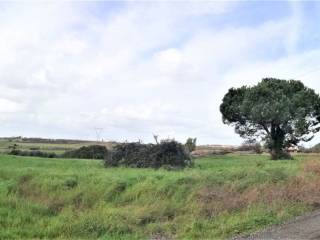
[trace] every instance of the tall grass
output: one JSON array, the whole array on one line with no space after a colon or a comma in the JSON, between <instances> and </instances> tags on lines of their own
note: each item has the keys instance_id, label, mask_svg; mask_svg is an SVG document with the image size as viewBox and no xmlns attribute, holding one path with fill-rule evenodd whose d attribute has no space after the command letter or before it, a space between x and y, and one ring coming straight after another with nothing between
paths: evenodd
<instances>
[{"instance_id":1,"label":"tall grass","mask_svg":"<svg viewBox=\"0 0 320 240\"><path fill-rule=\"evenodd\" d=\"M318 160L308 161L308 155L299 156L293 161L269 161L268 156L252 155L235 155L215 156L196 160L195 167L177 171L142 169L114 168L105 169L101 161L58 159L46 159L0 155L0 239L28 238L117 239L184 238L225 238L239 233L250 232L270 224L278 223L316 207L320 193L315 193L311 196L312 189L318 189L317 184L320 178L316 169L320 169ZM300 194L296 186L307 187L305 192Z\"/></svg>"}]
</instances>

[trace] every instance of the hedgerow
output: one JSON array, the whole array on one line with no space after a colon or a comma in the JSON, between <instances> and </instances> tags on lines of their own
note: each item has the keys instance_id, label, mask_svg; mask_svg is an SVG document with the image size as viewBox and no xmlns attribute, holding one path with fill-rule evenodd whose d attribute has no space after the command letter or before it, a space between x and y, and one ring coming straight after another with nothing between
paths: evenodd
<instances>
[{"instance_id":1,"label":"hedgerow","mask_svg":"<svg viewBox=\"0 0 320 240\"><path fill-rule=\"evenodd\" d=\"M59 157L56 153L50 152L36 151L24 151L15 149L9 152L10 155L25 156L37 157L50 158L55 158Z\"/></svg>"},{"instance_id":2,"label":"hedgerow","mask_svg":"<svg viewBox=\"0 0 320 240\"><path fill-rule=\"evenodd\" d=\"M97 145L92 145L90 146L85 146L81 147L78 149L71 150L66 152L63 154L62 155L63 158L70 158L89 159L103 159L107 156L108 152L107 148L105 146Z\"/></svg>"}]
</instances>

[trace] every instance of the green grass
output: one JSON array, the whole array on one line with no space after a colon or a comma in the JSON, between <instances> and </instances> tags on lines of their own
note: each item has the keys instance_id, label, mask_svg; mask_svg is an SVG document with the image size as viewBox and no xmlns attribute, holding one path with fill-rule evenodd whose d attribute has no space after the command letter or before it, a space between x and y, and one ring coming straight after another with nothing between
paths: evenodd
<instances>
[{"instance_id":1,"label":"green grass","mask_svg":"<svg viewBox=\"0 0 320 240\"><path fill-rule=\"evenodd\" d=\"M300 164L309 156L297 156L295 161L274 161L268 160L268 156L248 155L230 155L209 157L196 160L194 168L178 171L154 170L150 169L104 168L101 161L86 160L48 159L0 155L0 239L55 238L64 239L68 238L79 239L149 239L153 236L159 236L182 239L217 238L226 238L239 233L250 232L270 224L274 224L302 213L310 209L307 204L281 201L272 203L257 202L241 207L230 208L217 199L219 205L207 208L215 203L214 196L211 192L206 200L206 189L217 190L220 195L224 197L224 189L233 189L233 193L242 193L255 187L282 184L300 171ZM225 200L232 200L233 195L229 195Z\"/></svg>"}]
</instances>

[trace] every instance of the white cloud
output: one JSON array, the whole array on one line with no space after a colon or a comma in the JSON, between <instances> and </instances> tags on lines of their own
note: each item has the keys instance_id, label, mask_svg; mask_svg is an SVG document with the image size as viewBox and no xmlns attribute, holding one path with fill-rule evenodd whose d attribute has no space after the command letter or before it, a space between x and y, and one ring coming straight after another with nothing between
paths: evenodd
<instances>
[{"instance_id":1,"label":"white cloud","mask_svg":"<svg viewBox=\"0 0 320 240\"><path fill-rule=\"evenodd\" d=\"M13 101L12 101L5 99L1 99L0 97L0 113L7 113L16 112L20 110L22 110L22 106L19 104Z\"/></svg>"},{"instance_id":2,"label":"white cloud","mask_svg":"<svg viewBox=\"0 0 320 240\"><path fill-rule=\"evenodd\" d=\"M4 8L0 8L0 113L0 129L1 135L18 135L79 138L95 138L94 127L104 127L103 135L105 139L128 140L144 139L152 142L152 133L157 133L164 137L171 136L183 141L190 136L198 137L200 143L240 143L240 138L234 134L232 127L222 125L219 109L220 101L229 87L255 83L265 76L289 76L294 73L303 73L319 63L317 50L301 53L295 51L299 29L291 31L289 27L297 21L297 11L291 16L275 21L267 21L257 26L236 26L229 25L224 28L205 22L203 18L218 18L231 11L236 11L237 3L167 3L129 3L107 17L94 15L87 11L86 5L95 3L37 3L27 4L19 3L9 4ZM315 79L308 75L305 82L311 87L320 88ZM284 52L280 57L277 52Z\"/></svg>"}]
</instances>

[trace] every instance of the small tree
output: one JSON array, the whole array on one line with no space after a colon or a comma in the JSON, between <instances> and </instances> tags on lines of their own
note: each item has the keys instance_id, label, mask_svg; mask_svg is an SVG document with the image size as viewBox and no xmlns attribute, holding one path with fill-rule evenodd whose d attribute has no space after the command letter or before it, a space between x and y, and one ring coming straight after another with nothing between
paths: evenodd
<instances>
[{"instance_id":1,"label":"small tree","mask_svg":"<svg viewBox=\"0 0 320 240\"><path fill-rule=\"evenodd\" d=\"M186 147L189 152L191 152L195 150L196 148L196 144L197 138L188 138L185 144Z\"/></svg>"},{"instance_id":2,"label":"small tree","mask_svg":"<svg viewBox=\"0 0 320 240\"><path fill-rule=\"evenodd\" d=\"M285 150L288 146L295 145L302 141L309 141L313 138L314 134L320 130L319 126L320 116L320 97L314 90L306 87L301 81L291 80L290 81L271 78L265 78L255 86L251 87L245 86L238 88L231 88L224 97L220 109L224 123L234 126L236 131L241 137L249 139L259 139L265 142L271 153L272 159L290 158L290 156Z\"/></svg>"},{"instance_id":3,"label":"small tree","mask_svg":"<svg viewBox=\"0 0 320 240\"><path fill-rule=\"evenodd\" d=\"M9 146L8 148L12 150L12 151L16 151L18 147L18 146L15 142L15 144Z\"/></svg>"}]
</instances>

